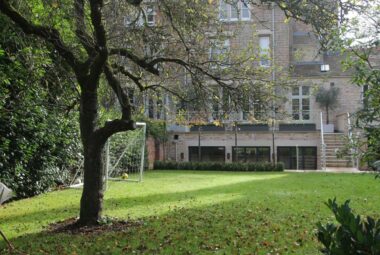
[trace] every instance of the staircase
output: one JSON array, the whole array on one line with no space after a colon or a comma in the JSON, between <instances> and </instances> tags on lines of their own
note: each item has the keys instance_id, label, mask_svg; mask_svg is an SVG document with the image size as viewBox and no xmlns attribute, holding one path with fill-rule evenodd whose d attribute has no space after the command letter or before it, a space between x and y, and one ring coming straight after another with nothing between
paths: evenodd
<instances>
[{"instance_id":1,"label":"staircase","mask_svg":"<svg viewBox=\"0 0 380 255\"><path fill-rule=\"evenodd\" d=\"M332 168L342 167L347 168L352 168L353 166L351 156L346 156L342 158L337 158L336 153L338 150L344 147L344 137L345 135L341 133L325 133L324 136L324 141L326 145L326 167L329 168L334 167Z\"/></svg>"}]
</instances>

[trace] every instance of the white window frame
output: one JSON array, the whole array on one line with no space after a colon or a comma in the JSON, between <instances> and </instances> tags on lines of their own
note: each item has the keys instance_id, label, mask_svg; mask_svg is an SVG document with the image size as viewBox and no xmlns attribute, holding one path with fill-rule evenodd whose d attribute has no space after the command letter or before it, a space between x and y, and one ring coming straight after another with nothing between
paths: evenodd
<instances>
[{"instance_id":1,"label":"white window frame","mask_svg":"<svg viewBox=\"0 0 380 255\"><path fill-rule=\"evenodd\" d=\"M155 7L153 4L149 4L145 6L144 5L142 12L141 11L135 14L137 15L132 19L128 16L124 16L124 26L127 27L141 28L145 24L150 27L155 25L156 23L156 17L157 15ZM148 18L149 15L152 15L153 19L153 21L149 21Z\"/></svg>"},{"instance_id":2,"label":"white window frame","mask_svg":"<svg viewBox=\"0 0 380 255\"><path fill-rule=\"evenodd\" d=\"M271 39L270 35L260 35L259 38L259 49L260 59L259 63L261 67L270 67L271 65ZM263 49L262 46L261 41L263 38L267 38L268 40L268 47L267 49ZM264 59L264 55L267 55L266 59Z\"/></svg>"},{"instance_id":3,"label":"white window frame","mask_svg":"<svg viewBox=\"0 0 380 255\"><path fill-rule=\"evenodd\" d=\"M248 10L248 17L244 17L243 14L243 5L246 0L237 0L237 17L231 18L233 9L236 7L232 5L227 3L223 0L220 0L219 9L219 20L222 21L236 21L240 20L243 21L247 21L251 20L251 7L249 3L245 3L247 7L244 9ZM227 9L226 17L222 17L222 13L224 10L222 9L222 5L226 5Z\"/></svg>"},{"instance_id":4,"label":"white window frame","mask_svg":"<svg viewBox=\"0 0 380 255\"><path fill-rule=\"evenodd\" d=\"M360 100L363 107L365 107L366 101L365 95L366 93L370 88L370 86L366 84L366 85L361 86L361 96L360 94L361 99L362 100Z\"/></svg>"},{"instance_id":5,"label":"white window frame","mask_svg":"<svg viewBox=\"0 0 380 255\"><path fill-rule=\"evenodd\" d=\"M239 0L240 8L240 12L241 20L242 20L246 21L251 20L251 11L250 4L245 2L247 1L245 0L241 0L240 2ZM246 6L245 9L248 10L248 17L243 17L243 8L244 4Z\"/></svg>"},{"instance_id":6,"label":"white window frame","mask_svg":"<svg viewBox=\"0 0 380 255\"><path fill-rule=\"evenodd\" d=\"M227 39L225 40L224 40L223 44L218 45L219 42L215 40L216 41L213 41L211 46L209 50L209 58L210 62L216 60L212 57L217 56L218 56L222 54L226 54L227 60L225 63L220 62L219 66L222 68L229 64L230 62L229 56L228 55L230 51L230 41L231 40ZM215 65L212 66L216 67Z\"/></svg>"},{"instance_id":7,"label":"white window frame","mask_svg":"<svg viewBox=\"0 0 380 255\"><path fill-rule=\"evenodd\" d=\"M311 118L312 114L311 103L311 98L310 94L311 90L311 87L306 85L301 85L303 86L298 86L298 93L297 95L293 95L293 89L291 92L291 110L292 120L295 121L308 122L312 122ZM308 110L304 110L303 107L302 103L303 99L309 99L309 109L308 111L309 119L303 119L303 113ZM293 104L293 99L298 99L298 111L299 119L294 119ZM303 95L302 90L303 87L307 87L309 88L309 92L308 95Z\"/></svg>"},{"instance_id":8,"label":"white window frame","mask_svg":"<svg viewBox=\"0 0 380 255\"><path fill-rule=\"evenodd\" d=\"M145 9L146 21L148 26L154 26L156 23L156 13L155 6L151 4L149 5L147 5ZM149 21L148 17L151 15L153 19L153 21Z\"/></svg>"}]
</instances>

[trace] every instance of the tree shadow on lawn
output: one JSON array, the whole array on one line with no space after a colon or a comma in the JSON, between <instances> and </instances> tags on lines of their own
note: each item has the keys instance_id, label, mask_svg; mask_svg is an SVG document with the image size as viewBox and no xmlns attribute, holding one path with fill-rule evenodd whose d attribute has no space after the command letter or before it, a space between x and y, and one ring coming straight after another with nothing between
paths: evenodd
<instances>
[{"instance_id":1,"label":"tree shadow on lawn","mask_svg":"<svg viewBox=\"0 0 380 255\"><path fill-rule=\"evenodd\" d=\"M241 254L265 254L272 252L299 254L313 254L317 247L312 233L314 221L307 215L303 218L296 214L283 213L280 209L274 209L264 201L260 202L248 200L244 197L240 197L235 200L225 201L210 205L205 205L195 208L176 208L163 214L141 218L142 224L116 231L111 231L73 235L64 233L54 234L47 232L43 232L21 236L12 240L18 250L30 254L140 254L206 254L210 253ZM275 203L285 204L279 200Z\"/></svg>"},{"instance_id":2,"label":"tree shadow on lawn","mask_svg":"<svg viewBox=\"0 0 380 255\"><path fill-rule=\"evenodd\" d=\"M106 213L112 213L113 210L120 208L127 208L131 209L135 206L151 206L155 204L168 203L182 199L191 200L198 197L211 196L215 194L232 193L236 193L237 189L241 192L253 183L261 181L268 181L269 179L258 179L227 185L221 185L210 188L200 188L200 189L182 192L174 192L162 193L139 197L139 196L131 198L127 193L124 197L114 198L105 198L104 207ZM21 225L25 225L32 222L52 222L55 220L62 220L77 215L79 210L79 199L77 204L66 205L64 201L56 207L48 209L40 209L13 216L11 215L2 217L0 224L3 226L15 222ZM281 176L277 176L274 178L281 177L285 177L286 175ZM44 221L40 221L42 217ZM272 181L273 177L270 178Z\"/></svg>"},{"instance_id":3,"label":"tree shadow on lawn","mask_svg":"<svg viewBox=\"0 0 380 255\"><path fill-rule=\"evenodd\" d=\"M144 224L133 228L114 232L107 232L101 235L80 235L56 234L49 234L45 232L34 234L28 234L11 240L18 246L27 252L35 250L36 254L40 254L39 249L51 255L63 248L62 254L70 254L75 251L80 254L93 254L97 252L121 254L134 252L150 254L157 253L206 253L220 251L228 254L245 253L253 253L257 250L264 253L277 250L281 253L294 253L291 251L316 251L316 242L313 238L313 230L316 222L320 220L326 221L326 217L331 215L322 203L341 188L344 192L339 198L343 200L352 193L339 186L350 185L349 179L334 177L336 187L316 192L316 188L321 188L320 179L308 178L289 181L289 175L283 174L281 178L265 179L258 179L227 185L222 185L182 192L171 192L138 197L109 198L105 200L105 214L111 216L141 218ZM5 224L38 225L41 221L41 211L46 218L41 225L71 217L78 214L78 206L71 206L63 215L61 211L63 207L40 211L25 215L7 218ZM4 245L4 241L0 246L0 252Z\"/></svg>"}]
</instances>

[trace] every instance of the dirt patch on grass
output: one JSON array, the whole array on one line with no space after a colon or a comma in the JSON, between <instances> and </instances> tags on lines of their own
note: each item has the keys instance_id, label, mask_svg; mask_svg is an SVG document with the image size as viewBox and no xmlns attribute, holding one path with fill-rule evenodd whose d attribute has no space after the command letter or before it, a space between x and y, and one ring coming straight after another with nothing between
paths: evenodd
<instances>
[{"instance_id":1,"label":"dirt patch on grass","mask_svg":"<svg viewBox=\"0 0 380 255\"><path fill-rule=\"evenodd\" d=\"M107 219L95 225L89 226L81 226L77 224L77 218L70 218L65 220L50 224L47 228L47 233L56 233L79 234L88 234L109 232L124 231L134 228L139 227L143 225L143 220L129 220L111 219L107 218Z\"/></svg>"}]
</instances>

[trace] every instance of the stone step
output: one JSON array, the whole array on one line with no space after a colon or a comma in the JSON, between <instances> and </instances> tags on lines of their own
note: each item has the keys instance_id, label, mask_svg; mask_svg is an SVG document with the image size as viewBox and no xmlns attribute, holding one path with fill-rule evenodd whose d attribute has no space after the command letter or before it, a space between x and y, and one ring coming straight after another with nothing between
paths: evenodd
<instances>
[{"instance_id":1,"label":"stone step","mask_svg":"<svg viewBox=\"0 0 380 255\"><path fill-rule=\"evenodd\" d=\"M326 163L326 167L353 167L352 163L347 163L343 162L345 163Z\"/></svg>"},{"instance_id":2,"label":"stone step","mask_svg":"<svg viewBox=\"0 0 380 255\"><path fill-rule=\"evenodd\" d=\"M345 139L345 136L324 136L324 140L340 140Z\"/></svg>"},{"instance_id":3,"label":"stone step","mask_svg":"<svg viewBox=\"0 0 380 255\"><path fill-rule=\"evenodd\" d=\"M328 147L332 148L330 147L345 147L345 145L343 144L335 144L337 143L331 144L327 144L326 142L326 146L328 149Z\"/></svg>"},{"instance_id":4,"label":"stone step","mask_svg":"<svg viewBox=\"0 0 380 255\"><path fill-rule=\"evenodd\" d=\"M338 151L340 151L338 150L342 148L331 148L333 149L329 149L327 150L326 148L326 154L329 153L333 153L334 154Z\"/></svg>"},{"instance_id":5,"label":"stone step","mask_svg":"<svg viewBox=\"0 0 380 255\"><path fill-rule=\"evenodd\" d=\"M344 158L327 158L326 156L326 162L342 162L351 161L351 158L346 159Z\"/></svg>"},{"instance_id":6,"label":"stone step","mask_svg":"<svg viewBox=\"0 0 380 255\"><path fill-rule=\"evenodd\" d=\"M326 160L351 160L351 157L350 156L346 156L342 158L339 158L335 155L326 155Z\"/></svg>"},{"instance_id":7,"label":"stone step","mask_svg":"<svg viewBox=\"0 0 380 255\"><path fill-rule=\"evenodd\" d=\"M345 143L346 142L336 141L325 141L325 144L340 144L344 145Z\"/></svg>"}]
</instances>

